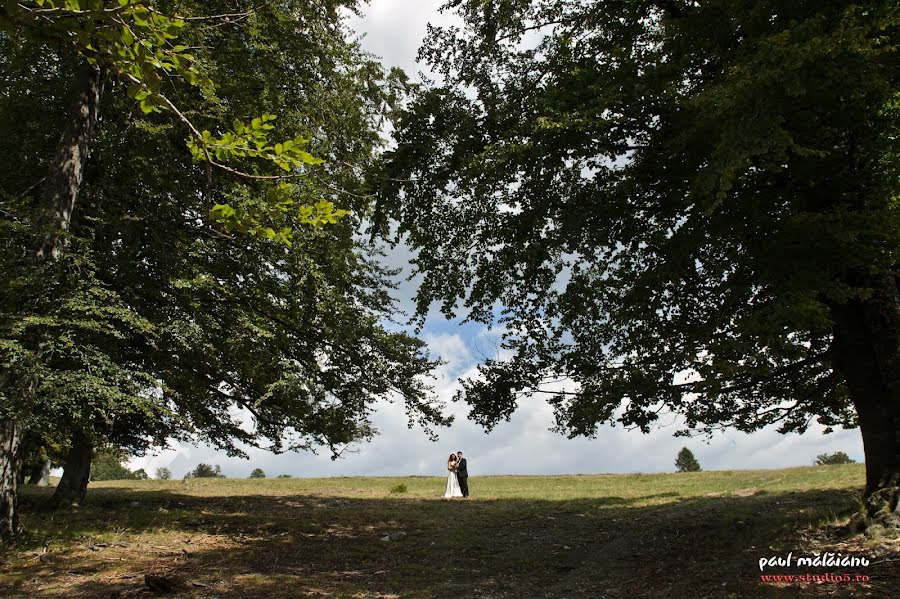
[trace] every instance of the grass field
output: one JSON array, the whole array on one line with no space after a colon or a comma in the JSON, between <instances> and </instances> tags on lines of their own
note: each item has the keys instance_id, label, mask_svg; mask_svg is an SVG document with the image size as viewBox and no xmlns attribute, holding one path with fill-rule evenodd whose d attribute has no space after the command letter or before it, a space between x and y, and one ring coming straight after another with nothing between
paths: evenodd
<instances>
[{"instance_id":1,"label":"grass field","mask_svg":"<svg viewBox=\"0 0 900 599\"><path fill-rule=\"evenodd\" d=\"M86 507L57 513L40 507L51 489L27 488L23 493L24 522L29 532L20 545L0 553L0 598L123 598L156 596L145 584L145 575L160 575L185 583L173 596L197 598L247 598L342 597L352 598L505 597L888 597L900 592L900 541L838 540L826 532L857 508L865 470L859 465L756 471L728 471L675 474L471 477L471 499L442 500L444 480L432 477L154 481L92 483ZM786 568L765 570L765 574L834 573L869 576L869 582L761 582L758 562L761 557L810 555L824 551L868 557L874 562L867 567ZM405 493L390 491L402 483Z\"/></svg>"}]
</instances>

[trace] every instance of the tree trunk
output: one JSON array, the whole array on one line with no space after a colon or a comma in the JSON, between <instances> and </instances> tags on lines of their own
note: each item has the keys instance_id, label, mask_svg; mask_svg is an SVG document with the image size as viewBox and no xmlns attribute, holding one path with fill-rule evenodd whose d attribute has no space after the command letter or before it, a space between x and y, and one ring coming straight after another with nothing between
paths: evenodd
<instances>
[{"instance_id":1,"label":"tree trunk","mask_svg":"<svg viewBox=\"0 0 900 599\"><path fill-rule=\"evenodd\" d=\"M91 462L93 455L93 445L82 433L78 432L73 437L72 446L67 456L62 477L51 500L51 504L57 507L69 507L83 504L89 480Z\"/></svg>"},{"instance_id":2,"label":"tree trunk","mask_svg":"<svg viewBox=\"0 0 900 599\"><path fill-rule=\"evenodd\" d=\"M99 116L99 103L102 90L103 75L98 66L84 64L79 75L79 82L69 108L65 128L58 142L35 213L34 261L37 265L56 260L64 244L64 234L68 230L80 185L92 135ZM0 533L13 536L18 527L16 512L17 496L17 474L21 467L20 449L25 426L13 417L0 422L0 474ZM34 380L25 393L33 393L37 385Z\"/></svg>"},{"instance_id":3,"label":"tree trunk","mask_svg":"<svg viewBox=\"0 0 900 599\"><path fill-rule=\"evenodd\" d=\"M31 485L48 486L50 485L49 476L50 476L51 462L48 458L41 462L33 465L30 470L30 475L27 484Z\"/></svg>"},{"instance_id":4,"label":"tree trunk","mask_svg":"<svg viewBox=\"0 0 900 599\"><path fill-rule=\"evenodd\" d=\"M35 215L36 234L35 241L35 259L37 263L56 260L64 243L64 234L68 230L80 186L93 132L99 117L99 104L102 91L102 74L100 68L85 63L80 74L79 83L69 111L67 124L61 136L51 163Z\"/></svg>"},{"instance_id":5,"label":"tree trunk","mask_svg":"<svg viewBox=\"0 0 900 599\"><path fill-rule=\"evenodd\" d=\"M19 531L19 523L16 507L18 495L18 477L21 466L23 442L23 433L15 421L8 420L0 423L0 539L9 539L15 536Z\"/></svg>"},{"instance_id":6,"label":"tree trunk","mask_svg":"<svg viewBox=\"0 0 900 599\"><path fill-rule=\"evenodd\" d=\"M866 524L900 529L900 514L897 509L900 492L900 296L896 278L891 275L875 277L870 283L874 293L866 300L856 300L832 307L835 349L833 365L844 377L857 413L863 440L866 462Z\"/></svg>"}]
</instances>

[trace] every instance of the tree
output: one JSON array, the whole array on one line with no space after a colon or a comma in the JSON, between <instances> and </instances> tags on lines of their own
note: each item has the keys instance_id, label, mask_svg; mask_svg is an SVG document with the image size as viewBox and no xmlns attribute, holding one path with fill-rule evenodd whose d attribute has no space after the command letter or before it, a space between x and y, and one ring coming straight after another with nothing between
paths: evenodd
<instances>
[{"instance_id":1,"label":"tree","mask_svg":"<svg viewBox=\"0 0 900 599\"><path fill-rule=\"evenodd\" d=\"M228 26L212 27L203 18L180 25L179 41L196 46L209 79L165 89L136 90L111 73L100 124L94 131L80 180L69 179L68 220L53 234L67 243L41 253L55 260L38 266L22 250L35 235L30 210L33 182L46 173L57 142L47 131L65 130L73 120L60 109L72 71L81 67L85 56L64 43L44 44L31 28L14 27L0 62L4 77L24 92L2 97L4 114L30 115L35 103L48 109L38 117L1 120L28 147L29 164L8 148L9 185L2 193L3 265L14 275L0 300L0 359L2 367L0 419L9 426L0 460L15 461L23 429L69 440L70 455L59 491L63 503L83 500L93 448L109 443L138 453L173 438L198 437L239 455L243 443L279 450L329 447L334 453L375 433L368 419L374 400L402 397L412 421L427 425L447 423L423 378L433 367L419 340L384 329L383 320L393 309L387 286L390 275L353 231L370 207L363 173L378 144L380 122L389 112L403 78L385 73L348 40L341 21L344 2L263 4ZM282 167L284 150L262 141L265 156L241 155L233 144L263 130L295 141L291 154L303 164L287 181L271 182L265 166ZM14 485L1 488L5 534L14 533ZM179 3L185 14L228 14L228 3ZM200 129L188 148L170 116L178 106L191 106L173 121ZM278 119L245 120L249 111L280 111ZM352 224L336 203L359 211ZM167 113L142 110L133 118L135 98L142 108L166 108ZM328 160L310 159L303 147Z\"/></svg>"},{"instance_id":2,"label":"tree","mask_svg":"<svg viewBox=\"0 0 900 599\"><path fill-rule=\"evenodd\" d=\"M133 471L128 468L125 464L127 457L126 453L120 449L116 448L103 448L95 452L90 463L90 469L89 480L95 481L104 480L145 480L149 477L143 468Z\"/></svg>"},{"instance_id":3,"label":"tree","mask_svg":"<svg viewBox=\"0 0 900 599\"><path fill-rule=\"evenodd\" d=\"M161 467L156 469L155 478L159 480L170 480L172 477L172 473L170 469L165 467Z\"/></svg>"},{"instance_id":4,"label":"tree","mask_svg":"<svg viewBox=\"0 0 900 599\"><path fill-rule=\"evenodd\" d=\"M97 451L92 460L90 466L90 480L123 480L131 478L131 473L123 464L123 454L119 451L106 449Z\"/></svg>"},{"instance_id":5,"label":"tree","mask_svg":"<svg viewBox=\"0 0 900 599\"><path fill-rule=\"evenodd\" d=\"M185 478L226 478L221 472L221 469L219 465L212 466L204 463L200 463Z\"/></svg>"},{"instance_id":6,"label":"tree","mask_svg":"<svg viewBox=\"0 0 900 599\"><path fill-rule=\"evenodd\" d=\"M421 89L396 126L397 147L385 160L375 232L388 235L388 215L403 222L397 234L412 246L423 280L417 300L420 317L437 300L445 313L501 326L509 360L488 360L460 392L471 407L470 416L489 429L512 414L520 397L544 396L553 404L560 432L592 437L602 422L617 422L646 431L666 412L680 413L687 429L709 433L730 425L747 432L778 423L780 432L803 431L815 420L827 428L860 426L865 447L868 514L889 513L896 506L900 481L900 298L897 285L900 244L897 165L900 113L896 92L898 35L896 2L635 2L492 1L458 0L451 2L465 22L464 28L432 28L421 53L445 82ZM569 378L566 388L546 382Z\"/></svg>"},{"instance_id":7,"label":"tree","mask_svg":"<svg viewBox=\"0 0 900 599\"><path fill-rule=\"evenodd\" d=\"M257 479L266 478L266 474L265 473L262 469L258 468L255 468L251 473L249 477L249 478L253 479Z\"/></svg>"},{"instance_id":8,"label":"tree","mask_svg":"<svg viewBox=\"0 0 900 599\"><path fill-rule=\"evenodd\" d=\"M699 463L692 452L688 448L684 447L679 451L675 463L678 472L698 472L702 470Z\"/></svg>"},{"instance_id":9,"label":"tree","mask_svg":"<svg viewBox=\"0 0 900 599\"><path fill-rule=\"evenodd\" d=\"M814 465L839 465L855 463L855 460L851 459L845 452L836 452L832 453L827 453L819 454L814 461Z\"/></svg>"}]
</instances>

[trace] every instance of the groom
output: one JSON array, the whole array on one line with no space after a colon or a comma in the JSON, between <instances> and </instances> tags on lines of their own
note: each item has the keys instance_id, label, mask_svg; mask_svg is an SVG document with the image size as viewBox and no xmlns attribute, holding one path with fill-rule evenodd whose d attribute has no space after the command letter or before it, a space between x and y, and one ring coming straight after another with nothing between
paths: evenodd
<instances>
[{"instance_id":1,"label":"groom","mask_svg":"<svg viewBox=\"0 0 900 599\"><path fill-rule=\"evenodd\" d=\"M468 497L469 495L467 480L468 476L467 467L467 463L462 451L458 451L457 454L458 459L456 472L457 474L458 481L463 497Z\"/></svg>"}]
</instances>

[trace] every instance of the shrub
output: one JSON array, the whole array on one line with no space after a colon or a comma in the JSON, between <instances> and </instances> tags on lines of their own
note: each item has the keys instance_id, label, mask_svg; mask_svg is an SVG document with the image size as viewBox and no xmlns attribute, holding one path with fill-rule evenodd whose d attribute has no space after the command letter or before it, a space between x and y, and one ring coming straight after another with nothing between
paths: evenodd
<instances>
[{"instance_id":1,"label":"shrub","mask_svg":"<svg viewBox=\"0 0 900 599\"><path fill-rule=\"evenodd\" d=\"M285 479L292 478L292 476L288 474L281 474L276 477L280 479Z\"/></svg>"},{"instance_id":2,"label":"shrub","mask_svg":"<svg viewBox=\"0 0 900 599\"><path fill-rule=\"evenodd\" d=\"M249 477L249 478L254 479L261 479L266 478L266 474L265 473L262 469L258 468L255 468L251 473Z\"/></svg>"},{"instance_id":3,"label":"shrub","mask_svg":"<svg viewBox=\"0 0 900 599\"><path fill-rule=\"evenodd\" d=\"M855 460L851 459L845 452L836 452L829 454L827 453L819 454L814 461L814 465L838 465L855 463Z\"/></svg>"},{"instance_id":4,"label":"shrub","mask_svg":"<svg viewBox=\"0 0 900 599\"><path fill-rule=\"evenodd\" d=\"M406 485L402 483L390 488L390 493L394 494L405 493L406 493L408 489Z\"/></svg>"},{"instance_id":5,"label":"shrub","mask_svg":"<svg viewBox=\"0 0 900 599\"><path fill-rule=\"evenodd\" d=\"M172 476L172 471L165 467L161 467L156 469L155 476L158 480L169 480Z\"/></svg>"},{"instance_id":6,"label":"shrub","mask_svg":"<svg viewBox=\"0 0 900 599\"><path fill-rule=\"evenodd\" d=\"M699 463L692 452L688 448L684 447L678 453L675 464L678 472L698 472L702 470Z\"/></svg>"}]
</instances>

